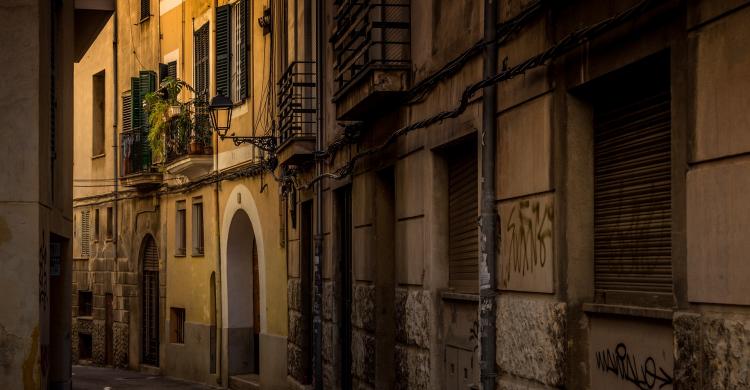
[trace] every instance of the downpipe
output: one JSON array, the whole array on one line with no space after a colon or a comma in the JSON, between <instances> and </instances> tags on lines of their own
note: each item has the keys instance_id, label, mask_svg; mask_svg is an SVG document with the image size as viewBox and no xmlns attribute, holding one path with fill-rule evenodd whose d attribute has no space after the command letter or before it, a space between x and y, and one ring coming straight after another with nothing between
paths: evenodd
<instances>
[{"instance_id":1,"label":"downpipe","mask_svg":"<svg viewBox=\"0 0 750 390\"><path fill-rule=\"evenodd\" d=\"M323 197L322 180L315 183L316 198L315 227L314 272L313 336L313 370L314 374L313 383L315 390L323 390L322 343L322 266L323 244ZM323 14L323 1L315 1L316 13L315 21L317 38L316 43L316 95L317 121L316 154L323 150L323 89L323 77L324 43ZM323 161L319 158L316 162L316 176L323 174Z\"/></svg>"},{"instance_id":2,"label":"downpipe","mask_svg":"<svg viewBox=\"0 0 750 390\"><path fill-rule=\"evenodd\" d=\"M485 88L483 92L483 107L481 136L479 137L481 156L481 178L479 237L480 248L479 259L479 275L480 297L479 313L480 325L480 374L481 388L485 390L494 389L497 375L496 360L496 281L497 216L495 203L496 139L496 128L497 86L494 84ZM496 73L498 62L496 35L496 29L499 0L484 0L484 34L485 48L483 70L483 77L486 78Z\"/></svg>"}]
</instances>

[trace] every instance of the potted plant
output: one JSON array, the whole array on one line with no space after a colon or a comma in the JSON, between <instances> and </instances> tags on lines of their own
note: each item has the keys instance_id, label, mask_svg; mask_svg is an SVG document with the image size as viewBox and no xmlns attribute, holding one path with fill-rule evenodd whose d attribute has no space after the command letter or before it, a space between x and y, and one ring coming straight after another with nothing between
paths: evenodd
<instances>
[{"instance_id":1,"label":"potted plant","mask_svg":"<svg viewBox=\"0 0 750 390\"><path fill-rule=\"evenodd\" d=\"M168 77L160 84L160 88L156 91L148 93L144 96L144 102L145 108L148 113L148 120L150 127L148 135L148 139L153 155L155 161L164 161L165 155L165 149L167 142L167 133L171 128L171 126L176 126L176 131L177 143L190 133L192 127L189 112L183 108L184 104L179 102L178 97L183 88L193 91L192 87L184 81L172 77Z\"/></svg>"}]
</instances>

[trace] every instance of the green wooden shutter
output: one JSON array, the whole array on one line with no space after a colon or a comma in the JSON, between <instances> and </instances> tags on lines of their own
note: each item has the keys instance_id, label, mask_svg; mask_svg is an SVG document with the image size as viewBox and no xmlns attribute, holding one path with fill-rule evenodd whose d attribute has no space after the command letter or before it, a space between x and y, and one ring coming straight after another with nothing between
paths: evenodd
<instances>
[{"instance_id":1,"label":"green wooden shutter","mask_svg":"<svg viewBox=\"0 0 750 390\"><path fill-rule=\"evenodd\" d=\"M195 58L193 81L194 79L194 88L199 96L209 94L209 64L208 57L209 53L208 42L208 23L206 23L194 33L194 60Z\"/></svg>"},{"instance_id":2,"label":"green wooden shutter","mask_svg":"<svg viewBox=\"0 0 750 390\"><path fill-rule=\"evenodd\" d=\"M148 133L150 127L148 123L148 114L144 108L143 110L143 100L146 94L156 90L156 73L152 71L141 71L139 85L140 89L139 94L140 113L141 117L140 122L141 124L139 141L141 149L141 166L145 171L151 166L151 150L147 140Z\"/></svg>"},{"instance_id":3,"label":"green wooden shutter","mask_svg":"<svg viewBox=\"0 0 750 390\"><path fill-rule=\"evenodd\" d=\"M168 65L166 64L161 63L158 65L159 69L159 83L161 84L168 76Z\"/></svg>"},{"instance_id":4,"label":"green wooden shutter","mask_svg":"<svg viewBox=\"0 0 750 390\"><path fill-rule=\"evenodd\" d=\"M149 17L150 17L150 0L141 0L141 2L140 19L143 20Z\"/></svg>"},{"instance_id":5,"label":"green wooden shutter","mask_svg":"<svg viewBox=\"0 0 750 390\"><path fill-rule=\"evenodd\" d=\"M176 61L172 61L167 64L167 76L176 79L177 77L177 63Z\"/></svg>"},{"instance_id":6,"label":"green wooden shutter","mask_svg":"<svg viewBox=\"0 0 750 390\"><path fill-rule=\"evenodd\" d=\"M216 64L215 81L217 94L221 92L224 96L231 97L230 86L231 65L230 56L231 26L231 6L226 5L216 8L216 49L215 53Z\"/></svg>"},{"instance_id":7,"label":"green wooden shutter","mask_svg":"<svg viewBox=\"0 0 750 390\"><path fill-rule=\"evenodd\" d=\"M247 0L240 0L239 4L240 10L239 36L240 38L240 50L237 54L239 57L240 68L239 77L240 81L239 90L239 99L245 99L248 94L248 65L247 61L248 43L247 18L248 20L247 11Z\"/></svg>"},{"instance_id":8,"label":"green wooden shutter","mask_svg":"<svg viewBox=\"0 0 750 390\"><path fill-rule=\"evenodd\" d=\"M131 123L130 130L140 130L141 122L142 100L140 96L140 78L136 77L131 77L131 110L130 115Z\"/></svg>"}]
</instances>

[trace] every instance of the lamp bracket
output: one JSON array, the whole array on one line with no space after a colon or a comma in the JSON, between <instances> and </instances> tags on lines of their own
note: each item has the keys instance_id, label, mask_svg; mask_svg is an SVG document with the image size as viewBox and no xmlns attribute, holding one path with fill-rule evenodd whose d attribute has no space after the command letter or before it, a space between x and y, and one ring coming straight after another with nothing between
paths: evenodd
<instances>
[{"instance_id":1,"label":"lamp bracket","mask_svg":"<svg viewBox=\"0 0 750 390\"><path fill-rule=\"evenodd\" d=\"M224 136L219 138L223 139L231 139L236 146L246 143L251 144L262 150L274 154L276 147L276 138L272 136Z\"/></svg>"}]
</instances>

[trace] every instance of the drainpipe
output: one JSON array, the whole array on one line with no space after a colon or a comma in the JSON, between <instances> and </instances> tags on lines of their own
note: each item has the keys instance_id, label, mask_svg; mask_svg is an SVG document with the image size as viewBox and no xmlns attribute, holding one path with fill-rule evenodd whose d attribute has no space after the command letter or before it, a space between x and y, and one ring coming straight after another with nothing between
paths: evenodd
<instances>
[{"instance_id":1,"label":"drainpipe","mask_svg":"<svg viewBox=\"0 0 750 390\"><path fill-rule=\"evenodd\" d=\"M315 183L316 199L316 211L315 216L316 220L314 266L314 289L313 320L314 354L313 358L314 378L313 382L315 390L323 390L322 349L322 265L323 243L323 199L322 180ZM323 1L314 2L316 9L316 16L315 20L317 33L316 46L316 93L317 123L316 154L323 150L323 91L323 71L324 47L323 10ZM323 161L319 158L316 162L316 177L323 173Z\"/></svg>"},{"instance_id":2,"label":"drainpipe","mask_svg":"<svg viewBox=\"0 0 750 390\"><path fill-rule=\"evenodd\" d=\"M113 177L114 177L112 217L113 223L113 230L114 262L116 264L118 260L118 238L119 234L118 225L119 227L118 218L119 167L118 126L119 85L118 80L118 18L117 5L113 13L113 39L112 43L113 49L113 122L112 130L113 144ZM117 278L118 267L114 266Z\"/></svg>"},{"instance_id":3,"label":"drainpipe","mask_svg":"<svg viewBox=\"0 0 750 390\"><path fill-rule=\"evenodd\" d=\"M480 244L479 265L480 305L479 309L481 341L480 372L482 390L495 389L496 375L496 313L496 272L497 218L495 203L496 121L495 117L497 86L493 84L483 90L482 132L480 137L481 163L481 178ZM486 43L485 49L483 73L485 79L497 71L498 57L496 39L496 26L499 0L484 0L484 39Z\"/></svg>"}]
</instances>

